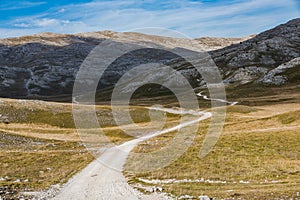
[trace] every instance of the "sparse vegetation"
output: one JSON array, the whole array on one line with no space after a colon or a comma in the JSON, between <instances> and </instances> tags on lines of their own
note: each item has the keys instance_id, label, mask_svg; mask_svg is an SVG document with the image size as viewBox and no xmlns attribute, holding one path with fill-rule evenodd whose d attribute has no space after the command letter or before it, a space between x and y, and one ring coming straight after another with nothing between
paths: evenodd
<instances>
[{"instance_id":1,"label":"sparse vegetation","mask_svg":"<svg viewBox=\"0 0 300 200\"><path fill-rule=\"evenodd\" d=\"M81 140L76 131L73 120L71 110L71 104L50 103L50 102L15 100L3 99L0 105L0 114L9 118L9 123L0 122L0 191L8 192L5 198L18 198L22 196L20 192L29 191L35 191L47 189L52 185L65 183L69 178L78 172L90 163L94 158L83 145ZM124 133L120 128L116 127L112 117L112 112L110 106L97 106L97 115L100 120L103 132L109 139L113 143L119 144L134 138ZM149 109L142 107L137 107L131 106L130 113L133 121L141 126L147 125L149 121ZM178 115L167 114L167 127L177 123Z\"/></svg>"},{"instance_id":2,"label":"sparse vegetation","mask_svg":"<svg viewBox=\"0 0 300 200\"><path fill-rule=\"evenodd\" d=\"M169 192L177 196L189 194L196 197L200 195L207 195L211 197L223 198L260 199L280 198L282 199L295 198L300 189L299 185L300 181L300 147L299 149L300 137L299 133L300 123L299 110L290 112L288 110L283 113L276 115L276 107L274 107L270 115L269 111L261 107L234 106L227 109L229 110L223 133L217 144L211 153L201 160L198 155L210 120L203 121L193 144L188 151L172 164L156 171L146 173L128 174L125 172L133 186L137 183L149 185L138 178L149 180L166 180L170 179L181 180L204 180L199 182L158 183L157 185ZM168 133L144 142L135 148L134 152L147 152L156 150L165 146L174 137L174 133ZM292 108L298 104L285 105Z\"/></svg>"},{"instance_id":3,"label":"sparse vegetation","mask_svg":"<svg viewBox=\"0 0 300 200\"><path fill-rule=\"evenodd\" d=\"M1 150L0 159L0 187L6 187L9 193L5 195L7 199L14 198L18 198L21 196L20 191L36 191L48 188L52 185L65 183L70 177L85 167L85 166L94 159L81 144L77 142L66 142L62 141L41 139L16 135L5 133L0 133L0 152Z\"/></svg>"},{"instance_id":4,"label":"sparse vegetation","mask_svg":"<svg viewBox=\"0 0 300 200\"><path fill-rule=\"evenodd\" d=\"M206 195L219 198L234 198L238 197L244 199L278 197L285 199L294 197L299 190L300 176L300 151L299 147L300 138L298 132L300 125L300 110L294 110L299 104L283 104L285 105L252 107L240 105L229 107L223 134L212 152L202 160L198 158L199 151L210 120L206 120L200 123L200 127L193 144L178 160L166 167L150 173L129 174L124 172L133 186L137 183L145 185L153 185L155 184L144 183L140 178L151 180L155 179L162 180L172 179L177 180L204 180L199 182L158 183L154 185L163 187L167 193L171 193L177 196L188 194L193 196ZM93 158L81 143L76 131L71 123L71 108L69 104L35 103L28 101L21 102L12 100L3 102L0 108L11 120L10 124L1 123L0 127L1 175L0 187L6 186L10 191L14 191L11 196L18 197L18 192L26 190L33 191L47 188L55 184L61 184L65 182L73 175L86 166ZM101 118L104 132L112 142L119 144L134 138L125 133L113 123L111 109L106 106L97 106L97 113ZM150 152L164 147L172 140L176 132L170 132L143 142L135 148L133 152ZM147 125L150 119L148 109L134 106L129 109L133 120L141 126ZM166 128L174 126L178 124L179 115L168 114Z\"/></svg>"}]
</instances>

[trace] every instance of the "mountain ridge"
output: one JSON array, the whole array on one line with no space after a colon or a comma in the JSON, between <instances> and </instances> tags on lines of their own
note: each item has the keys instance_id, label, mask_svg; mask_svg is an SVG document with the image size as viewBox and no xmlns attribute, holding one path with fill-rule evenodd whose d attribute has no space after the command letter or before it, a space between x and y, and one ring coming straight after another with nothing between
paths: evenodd
<instances>
[{"instance_id":1,"label":"mountain ridge","mask_svg":"<svg viewBox=\"0 0 300 200\"><path fill-rule=\"evenodd\" d=\"M244 41L254 37L256 35L252 35L239 38L210 37L202 37L193 39L187 38L175 38L164 36L152 35L143 33L135 32L115 32L108 30L103 30L105 31L89 32L73 34L66 34L46 32L25 36L16 37L8 38L4 38L0 39L0 44L10 46L14 46L26 44L31 43L38 43L47 45L62 46L70 45L70 44L78 42L79 43L85 43L88 38L92 38L96 40L110 39L122 42L139 41L146 41L153 42L157 44L165 44L163 45L170 48L179 47L183 47L189 49L189 46L184 45L184 43L188 43L195 42L201 47L205 50L215 50L226 46ZM170 43L175 43L171 46Z\"/></svg>"},{"instance_id":2,"label":"mountain ridge","mask_svg":"<svg viewBox=\"0 0 300 200\"><path fill-rule=\"evenodd\" d=\"M291 83L295 85L299 84L298 75L299 71L294 69L298 69L298 62L289 62L300 57L300 19L295 19L262 33L243 38L228 39L224 38L198 38L193 40L178 38L169 38L165 37L148 35L139 33L119 33L108 31L74 34L76 35L65 34L45 33L17 38L0 39L0 96L12 98L39 98L43 99L53 96L68 95L69 97L72 92L74 81L79 67L90 52L99 44L104 41L109 41L119 43L135 43L146 48L163 46L170 48L179 48L194 50L190 44L195 42L205 49L211 56L220 70L224 81L227 87L242 87L248 84L268 86L278 86ZM185 73L190 81L195 83L194 87L205 86L205 82L201 81L196 81L198 78L192 70L183 63L177 62L173 62L181 72ZM120 66L116 65L112 74L119 73L121 66L127 68L130 64L129 60L139 63L144 59L142 54L140 58L127 58ZM274 70L285 63L291 67L280 67L278 71ZM291 76L291 70L296 74ZM224 47L223 44L230 45Z\"/></svg>"}]
</instances>

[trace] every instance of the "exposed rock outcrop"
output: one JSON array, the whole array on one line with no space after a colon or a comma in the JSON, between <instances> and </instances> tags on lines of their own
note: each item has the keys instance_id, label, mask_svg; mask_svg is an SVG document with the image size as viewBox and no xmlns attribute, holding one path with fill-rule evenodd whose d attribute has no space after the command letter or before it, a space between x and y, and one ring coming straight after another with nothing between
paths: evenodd
<instances>
[{"instance_id":1,"label":"exposed rock outcrop","mask_svg":"<svg viewBox=\"0 0 300 200\"><path fill-rule=\"evenodd\" d=\"M288 82L289 81L296 81L296 79L300 80L300 58L298 57L288 62L281 65L280 65L274 69L271 70L266 74L259 80L260 82L266 85L282 85Z\"/></svg>"},{"instance_id":2,"label":"exposed rock outcrop","mask_svg":"<svg viewBox=\"0 0 300 200\"><path fill-rule=\"evenodd\" d=\"M251 83L261 84L273 86L299 82L300 32L300 19L295 19L257 35L253 35L245 38L199 38L194 40L178 38L172 38L148 35L139 33L119 33L107 31L77 34L73 35L46 33L17 38L0 39L0 96L14 98L40 98L52 96L71 95L75 78L78 71L79 67L87 56L96 46L104 41L111 41L112 46L114 42L123 43L133 43L145 47L156 47L181 48L190 50L194 50L193 43L209 52L216 64L219 68L223 77L224 83L228 84L241 85ZM132 66L148 62L155 62L159 59L160 55L156 55L154 51L146 50L138 56L132 57L125 57L114 63L114 67L108 70L101 82L104 86L109 86L113 84L117 77ZM167 59L159 61L163 64L170 63L186 77L194 87L206 84L201 79L194 69L174 57L165 55Z\"/></svg>"},{"instance_id":3,"label":"exposed rock outcrop","mask_svg":"<svg viewBox=\"0 0 300 200\"><path fill-rule=\"evenodd\" d=\"M225 81L226 82L241 84L252 82L256 82L263 77L267 76L263 82L267 81L269 85L281 85L289 82L291 80L283 80L283 77L274 77L275 73L270 71L285 63L300 56L300 18L289 21L288 23L280 25L270 30L264 32L251 39L211 52L213 59L223 72ZM274 81L274 83L270 82Z\"/></svg>"},{"instance_id":4,"label":"exposed rock outcrop","mask_svg":"<svg viewBox=\"0 0 300 200\"><path fill-rule=\"evenodd\" d=\"M84 33L71 35L63 34L45 33L16 38L0 39L0 97L20 98L63 95L67 94L70 95L72 91L75 78L79 67L92 49L102 42L110 40L112 43L116 42L127 43L133 42L138 45L146 47L159 47L161 46L171 48L192 48L192 43L196 43L198 47L208 50L224 47L223 39L212 43L210 38L201 39L201 41L179 38L173 38L149 35L138 33L118 33L110 31L104 31L100 32ZM110 73L107 77L113 77L126 69L130 65L144 62L149 52L143 52L146 54L136 58L127 58L120 61ZM109 79L105 81L109 85L113 84ZM194 72L189 73L189 70L185 70L187 74L194 74ZM232 39L234 44L237 39ZM154 55L149 57L151 57L155 60ZM244 39L238 39L239 41Z\"/></svg>"}]
</instances>

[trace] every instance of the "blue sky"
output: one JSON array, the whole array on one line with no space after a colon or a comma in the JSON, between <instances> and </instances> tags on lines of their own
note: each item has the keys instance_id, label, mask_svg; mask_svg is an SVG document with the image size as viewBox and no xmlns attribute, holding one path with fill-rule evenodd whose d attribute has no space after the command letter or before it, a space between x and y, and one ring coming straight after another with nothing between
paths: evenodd
<instances>
[{"instance_id":1,"label":"blue sky","mask_svg":"<svg viewBox=\"0 0 300 200\"><path fill-rule=\"evenodd\" d=\"M190 37L212 36L223 37L238 37L258 33L273 27L279 24L300 16L300 0L290 0L230 0L151 0L115 0L111 1L103 0L80 0L76 1L66 0L49 1L39 0L0 0L0 38L27 35L43 32L72 33L107 30L120 31L129 31L135 29L149 27L159 27L178 31Z\"/></svg>"}]
</instances>

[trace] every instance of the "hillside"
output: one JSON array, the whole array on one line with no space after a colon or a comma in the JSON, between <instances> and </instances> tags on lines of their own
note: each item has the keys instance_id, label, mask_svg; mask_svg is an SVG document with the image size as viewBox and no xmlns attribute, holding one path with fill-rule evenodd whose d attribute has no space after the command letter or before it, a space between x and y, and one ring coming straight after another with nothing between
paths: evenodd
<instances>
[{"instance_id":1,"label":"hillside","mask_svg":"<svg viewBox=\"0 0 300 200\"><path fill-rule=\"evenodd\" d=\"M109 31L75 34L76 35L45 33L17 38L0 39L0 97L47 99L58 101L70 101L75 77L81 64L90 52L99 44L105 41L111 46L128 43L146 48L157 48L162 47L187 49L186 51L194 50L194 44L209 52L221 72L224 82L227 86L229 98L243 97L245 91L249 95L263 96L265 89L261 92L253 91L252 88L267 87L270 91L275 87L287 87L299 85L299 72L300 42L300 19L295 19L257 35L243 38L199 38L194 40L178 38L172 38L148 35L139 33L118 33ZM105 90L102 96L108 96L111 91L110 87L114 85L120 76L134 66L151 62L163 64L169 63L188 78L193 87L205 87L205 83L197 73L188 65L173 55L166 54L162 56L162 52L152 49L145 49L137 55L129 55L120 59L112 65L100 82ZM168 95L164 88L156 88L152 86L145 89L155 91L146 94L152 96ZM153 75L145 73L145 80L149 80ZM167 82L169 77L165 77Z\"/></svg>"},{"instance_id":2,"label":"hillside","mask_svg":"<svg viewBox=\"0 0 300 200\"><path fill-rule=\"evenodd\" d=\"M108 31L102 31L104 32L85 33L72 35L62 34L44 33L35 35L16 38L0 39L0 96L14 98L40 98L44 99L50 96L65 95L70 96L72 89L74 80L79 67L90 51L100 43L106 40L110 40L113 42L135 42L144 46L157 46L161 45L171 48L178 47L187 48L192 41L187 39L180 39L154 36L137 33L119 33ZM223 47L224 43L216 41L214 44L207 44L204 39L200 41L200 47L203 42L203 49L208 50ZM71 100L68 96L66 99Z\"/></svg>"},{"instance_id":3,"label":"hillside","mask_svg":"<svg viewBox=\"0 0 300 200\"><path fill-rule=\"evenodd\" d=\"M212 57L216 63L224 72L224 78L226 83L236 83L243 84L251 82L261 83L269 85L281 85L287 82L294 81L289 79L285 80L284 76L281 78L271 78L272 74L268 72L291 60L300 57L300 19L294 19L285 24L280 25L270 30L264 32L251 39L211 52ZM284 75L286 70L293 67L289 67L282 70L281 74ZM273 80L271 81L266 81L266 79ZM291 62L289 65L293 65Z\"/></svg>"}]
</instances>

